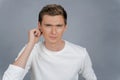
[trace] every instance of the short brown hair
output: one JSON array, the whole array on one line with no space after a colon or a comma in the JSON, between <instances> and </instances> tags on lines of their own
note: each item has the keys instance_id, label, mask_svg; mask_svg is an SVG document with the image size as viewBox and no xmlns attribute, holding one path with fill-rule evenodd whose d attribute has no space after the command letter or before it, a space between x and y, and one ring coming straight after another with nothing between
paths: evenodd
<instances>
[{"instance_id":1,"label":"short brown hair","mask_svg":"<svg viewBox=\"0 0 120 80\"><path fill-rule=\"evenodd\" d=\"M67 24L67 14L65 10L61 5L54 4L50 4L48 5L47 5L44 7L42 9L39 13L39 16L38 21L41 23L44 15L48 15L53 16L59 15L63 16L65 24Z\"/></svg>"}]
</instances>

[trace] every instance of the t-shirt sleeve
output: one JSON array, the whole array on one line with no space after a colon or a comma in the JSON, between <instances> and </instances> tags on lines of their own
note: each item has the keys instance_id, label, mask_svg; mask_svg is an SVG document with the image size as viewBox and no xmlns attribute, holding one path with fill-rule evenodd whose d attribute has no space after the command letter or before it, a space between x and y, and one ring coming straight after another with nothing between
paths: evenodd
<instances>
[{"instance_id":1,"label":"t-shirt sleeve","mask_svg":"<svg viewBox=\"0 0 120 80\"><path fill-rule=\"evenodd\" d=\"M83 66L82 75L85 79L86 80L97 80L97 78L92 67L92 63L89 55L86 49L84 49L85 56L83 62Z\"/></svg>"},{"instance_id":2,"label":"t-shirt sleeve","mask_svg":"<svg viewBox=\"0 0 120 80\"><path fill-rule=\"evenodd\" d=\"M9 65L7 69L4 73L2 80L23 80L24 77L27 73L31 67L31 63L32 59L33 49L29 57L25 68L24 69L18 66L11 64ZM21 54L24 50L26 46L26 44L19 53L16 59L14 60L18 60L17 59Z\"/></svg>"}]
</instances>

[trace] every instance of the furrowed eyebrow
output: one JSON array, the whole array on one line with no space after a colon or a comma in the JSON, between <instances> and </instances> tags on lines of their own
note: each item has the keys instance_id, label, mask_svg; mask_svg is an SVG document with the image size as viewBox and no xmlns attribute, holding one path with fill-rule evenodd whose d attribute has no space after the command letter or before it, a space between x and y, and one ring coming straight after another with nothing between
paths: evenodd
<instances>
[{"instance_id":1,"label":"furrowed eyebrow","mask_svg":"<svg viewBox=\"0 0 120 80\"><path fill-rule=\"evenodd\" d=\"M46 26L53 26L50 24L43 24Z\"/></svg>"},{"instance_id":2,"label":"furrowed eyebrow","mask_svg":"<svg viewBox=\"0 0 120 80\"><path fill-rule=\"evenodd\" d=\"M57 24L59 25L55 25L58 26L63 26L63 24Z\"/></svg>"},{"instance_id":3,"label":"furrowed eyebrow","mask_svg":"<svg viewBox=\"0 0 120 80\"><path fill-rule=\"evenodd\" d=\"M48 25L48 26L52 24L45 24L43 24L47 26Z\"/></svg>"},{"instance_id":4,"label":"furrowed eyebrow","mask_svg":"<svg viewBox=\"0 0 120 80\"><path fill-rule=\"evenodd\" d=\"M43 24L46 26L54 26L51 24ZM63 26L63 24L58 24L56 25L55 26Z\"/></svg>"}]
</instances>

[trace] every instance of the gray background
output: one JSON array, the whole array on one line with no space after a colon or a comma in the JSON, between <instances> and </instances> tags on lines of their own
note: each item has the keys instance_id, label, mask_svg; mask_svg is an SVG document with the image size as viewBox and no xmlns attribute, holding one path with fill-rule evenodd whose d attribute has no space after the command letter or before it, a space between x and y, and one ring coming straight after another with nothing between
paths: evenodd
<instances>
[{"instance_id":1,"label":"gray background","mask_svg":"<svg viewBox=\"0 0 120 80\"><path fill-rule=\"evenodd\" d=\"M27 33L29 29L34 28L37 26L38 13L44 5L51 3L57 3L63 5L66 10L68 14L68 29L64 35L64 39L65 39L81 46L86 47L90 55L93 65L93 67L97 76L98 80L120 80L120 64L119 60L120 56L120 0L0 0L0 80L1 80L2 76L4 72L7 68L9 64L13 62L18 53L25 44L26 44L27 40ZM27 75L24 80L29 80L29 75Z\"/></svg>"}]
</instances>

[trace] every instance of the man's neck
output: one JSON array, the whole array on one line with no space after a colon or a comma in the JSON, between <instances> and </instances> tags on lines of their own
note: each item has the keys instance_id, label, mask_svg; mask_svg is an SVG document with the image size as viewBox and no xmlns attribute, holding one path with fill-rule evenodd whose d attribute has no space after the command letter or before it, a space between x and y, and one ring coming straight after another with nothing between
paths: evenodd
<instances>
[{"instance_id":1,"label":"man's neck","mask_svg":"<svg viewBox=\"0 0 120 80\"><path fill-rule=\"evenodd\" d=\"M65 41L62 40L60 41L59 42L54 44L52 43L50 43L44 42L45 46L48 50L55 51L59 51L63 49L65 45Z\"/></svg>"}]
</instances>

